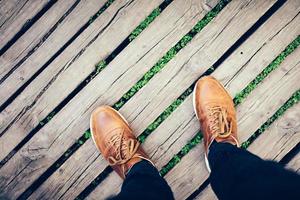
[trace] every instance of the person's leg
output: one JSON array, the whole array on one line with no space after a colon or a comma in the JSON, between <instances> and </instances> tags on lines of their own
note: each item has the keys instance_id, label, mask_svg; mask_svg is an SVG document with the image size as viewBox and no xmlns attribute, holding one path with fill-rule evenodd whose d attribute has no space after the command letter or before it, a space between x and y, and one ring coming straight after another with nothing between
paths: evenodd
<instances>
[{"instance_id":1,"label":"person's leg","mask_svg":"<svg viewBox=\"0 0 300 200\"><path fill-rule=\"evenodd\" d=\"M133 166L128 173L122 186L121 192L115 197L111 199L117 200L120 199L136 199L151 200L155 199L160 200L158 199L169 200L174 199L172 192L166 181L161 177L158 171L152 164L147 161L141 161Z\"/></svg>"},{"instance_id":2,"label":"person's leg","mask_svg":"<svg viewBox=\"0 0 300 200\"><path fill-rule=\"evenodd\" d=\"M222 200L231 199L231 200L238 199L300 199L300 175L285 169L280 164L270 161L265 161L253 154L245 150L228 143L219 143L215 142L211 145L208 156L211 171L210 178L211 185L218 198Z\"/></svg>"},{"instance_id":3,"label":"person's leg","mask_svg":"<svg viewBox=\"0 0 300 200\"><path fill-rule=\"evenodd\" d=\"M300 179L299 175L286 170L278 164L270 161L265 161L245 150L238 148L239 144L238 139L236 113L232 99L221 83L211 76L200 78L196 84L194 91L194 96L193 100L196 116L199 120L201 129L203 136L205 155L205 159L208 171L212 173L210 176L212 188L220 200L251 199L300 199Z\"/></svg>"}]
</instances>

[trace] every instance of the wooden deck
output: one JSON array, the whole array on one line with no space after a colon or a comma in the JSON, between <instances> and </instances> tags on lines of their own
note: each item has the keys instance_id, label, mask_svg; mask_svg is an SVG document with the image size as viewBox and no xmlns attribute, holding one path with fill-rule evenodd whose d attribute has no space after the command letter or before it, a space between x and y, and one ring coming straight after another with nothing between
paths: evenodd
<instances>
[{"instance_id":1,"label":"wooden deck","mask_svg":"<svg viewBox=\"0 0 300 200\"><path fill-rule=\"evenodd\" d=\"M98 152L88 134L90 113L98 106L105 104L114 106L128 119L136 135L143 141L142 145L173 190L176 199L217 199L210 187L204 161L203 147L199 125L192 108L192 89L196 80L204 75L210 74L220 80L235 100L238 117L239 138L250 151L264 158L278 161L290 169L300 172L300 80L300 0L281 1L269 0L234 0L230 1L204 0L71 0L2 0L0 4L0 133L0 199L104 199L120 191L122 181Z\"/></svg>"}]
</instances>

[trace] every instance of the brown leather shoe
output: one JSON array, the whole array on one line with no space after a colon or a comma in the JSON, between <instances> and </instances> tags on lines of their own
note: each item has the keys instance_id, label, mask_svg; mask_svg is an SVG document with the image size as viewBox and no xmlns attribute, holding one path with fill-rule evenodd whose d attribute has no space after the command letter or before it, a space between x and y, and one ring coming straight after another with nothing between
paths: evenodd
<instances>
[{"instance_id":1,"label":"brown leather shoe","mask_svg":"<svg viewBox=\"0 0 300 200\"><path fill-rule=\"evenodd\" d=\"M204 140L205 156L206 165L210 173L210 169L207 157L209 148L213 141L220 142L226 142L235 145L239 146L237 135L237 129L236 114L234 106L232 99L223 86L216 79L211 76L207 76L198 80L194 89L193 98L194 109L197 117L200 121L200 125Z\"/></svg>"},{"instance_id":2,"label":"brown leather shoe","mask_svg":"<svg viewBox=\"0 0 300 200\"><path fill-rule=\"evenodd\" d=\"M90 128L92 135L92 137L97 147L105 159L107 159L112 168L117 172L120 177L124 179L126 174L131 167L138 162L142 160L146 160L153 164L145 153L137 140L133 134L130 128L128 123L120 113L112 108L108 106L101 106L94 110L91 116L90 123Z\"/></svg>"}]
</instances>

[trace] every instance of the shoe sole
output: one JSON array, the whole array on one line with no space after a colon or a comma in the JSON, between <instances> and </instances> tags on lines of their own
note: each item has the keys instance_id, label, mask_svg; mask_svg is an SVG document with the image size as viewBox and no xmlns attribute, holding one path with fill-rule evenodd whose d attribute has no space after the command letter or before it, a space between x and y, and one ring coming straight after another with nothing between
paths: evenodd
<instances>
[{"instance_id":1,"label":"shoe sole","mask_svg":"<svg viewBox=\"0 0 300 200\"><path fill-rule=\"evenodd\" d=\"M92 115L90 118L90 130L92 138L93 141L99 152L101 153L101 152L96 143L92 129L93 124L92 119ZM118 111L110 107L107 108L111 109L117 113L123 120L127 125L129 127L130 127L128 122L122 114Z\"/></svg>"},{"instance_id":2,"label":"shoe sole","mask_svg":"<svg viewBox=\"0 0 300 200\"><path fill-rule=\"evenodd\" d=\"M197 118L199 121L199 118L197 114L196 105L195 100L196 102L196 90L198 82L197 82L193 90L193 108ZM206 153L204 153L205 160L205 164L207 169L210 174L211 172L211 171L207 156L206 157Z\"/></svg>"}]
</instances>

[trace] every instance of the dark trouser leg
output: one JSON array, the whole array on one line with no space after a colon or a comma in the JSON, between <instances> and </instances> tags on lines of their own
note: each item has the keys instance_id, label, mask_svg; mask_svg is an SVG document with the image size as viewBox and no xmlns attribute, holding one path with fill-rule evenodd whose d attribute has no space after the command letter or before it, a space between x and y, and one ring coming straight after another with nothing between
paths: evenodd
<instances>
[{"instance_id":1,"label":"dark trouser leg","mask_svg":"<svg viewBox=\"0 0 300 200\"><path fill-rule=\"evenodd\" d=\"M146 200L158 200L162 199L165 200L174 199L173 194L170 188L167 183L159 174L156 168L151 165L148 161L141 161L133 166L127 175L125 180L122 186L121 192L115 197L112 199L124 199L129 200L127 199L133 200L137 199Z\"/></svg>"},{"instance_id":2,"label":"dark trouser leg","mask_svg":"<svg viewBox=\"0 0 300 200\"><path fill-rule=\"evenodd\" d=\"M211 169L210 180L212 188L219 199L224 200L231 199L229 200L242 199L265 199L263 200L272 199L300 199L300 175L285 169L279 164L271 161L265 161L249 152L227 143L218 143L214 142L210 148L208 158Z\"/></svg>"}]
</instances>

